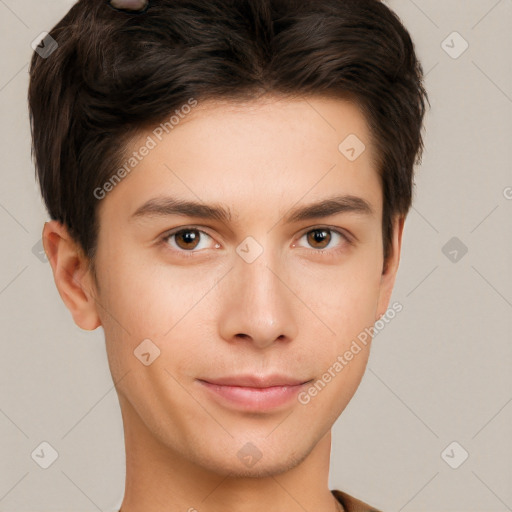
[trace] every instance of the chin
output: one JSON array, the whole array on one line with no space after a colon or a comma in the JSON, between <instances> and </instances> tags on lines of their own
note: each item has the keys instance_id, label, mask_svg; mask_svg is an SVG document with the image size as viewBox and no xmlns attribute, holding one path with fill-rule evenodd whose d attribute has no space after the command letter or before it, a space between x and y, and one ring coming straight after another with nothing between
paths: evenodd
<instances>
[{"instance_id":1,"label":"chin","mask_svg":"<svg viewBox=\"0 0 512 512\"><path fill-rule=\"evenodd\" d=\"M291 470L305 460L312 450L305 450L297 454L297 446L288 447L283 444L279 445L280 450L270 445L259 449L249 442L245 443L232 442L224 446L216 445L220 450L212 454L210 449L205 453L189 453L189 458L194 463L216 474L231 478L264 478L278 475Z\"/></svg>"},{"instance_id":2,"label":"chin","mask_svg":"<svg viewBox=\"0 0 512 512\"><path fill-rule=\"evenodd\" d=\"M276 476L285 473L298 465L300 461L291 460L285 461L281 460L269 461L264 462L262 459L251 467L247 467L238 461L234 462L232 458L228 461L218 461L218 463L209 460L206 466L206 469L224 477L233 478L266 478Z\"/></svg>"}]
</instances>

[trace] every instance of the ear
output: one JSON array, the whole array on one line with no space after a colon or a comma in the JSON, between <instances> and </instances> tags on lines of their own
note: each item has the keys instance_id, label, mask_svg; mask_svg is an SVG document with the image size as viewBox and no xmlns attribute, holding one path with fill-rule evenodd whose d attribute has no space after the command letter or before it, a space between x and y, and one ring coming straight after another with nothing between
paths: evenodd
<instances>
[{"instance_id":1,"label":"ear","mask_svg":"<svg viewBox=\"0 0 512 512\"><path fill-rule=\"evenodd\" d=\"M401 216L395 216L393 223L392 245L388 259L384 264L383 272L381 277L380 290L377 307L377 316L375 320L376 321L387 311L392 293L399 264L401 251L403 228L404 227L405 217Z\"/></svg>"},{"instance_id":2,"label":"ear","mask_svg":"<svg viewBox=\"0 0 512 512\"><path fill-rule=\"evenodd\" d=\"M42 236L44 250L52 267L54 279L61 298L71 313L76 324L84 330L93 330L102 324L97 312L96 293L94 281L89 268L89 261L85 256L82 249L69 234L65 226L59 222L52 220L44 224Z\"/></svg>"}]
</instances>

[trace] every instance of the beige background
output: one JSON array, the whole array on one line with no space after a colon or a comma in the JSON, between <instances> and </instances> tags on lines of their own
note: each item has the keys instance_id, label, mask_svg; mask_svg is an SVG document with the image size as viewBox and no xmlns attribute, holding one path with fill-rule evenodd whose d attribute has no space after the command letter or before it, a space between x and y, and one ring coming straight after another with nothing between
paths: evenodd
<instances>
[{"instance_id":1,"label":"beige background","mask_svg":"<svg viewBox=\"0 0 512 512\"><path fill-rule=\"evenodd\" d=\"M335 425L330 486L345 490L386 511L512 511L512 338L512 198L512 130L512 0L388 0L411 33L424 66L432 108L426 120L426 154L418 172L415 202L407 222L401 265L393 298L403 304L404 309L375 339L367 372L355 397ZM2 343L0 363L0 511L117 511L124 491L124 450L120 412L107 364L102 329L89 333L76 328L55 287L49 265L34 254L46 216L34 179L26 101L31 41L58 21L74 2L70 0L0 0L1 65L0 70L1 148L0 233L0 300ZM30 455L44 440L58 451L58 459L47 469L40 468ZM469 251L455 263L446 256L454 247L443 248L455 236ZM457 470L447 465L459 463L465 449L470 456ZM470 45L457 59L447 54L458 55L464 44L455 31ZM445 449L455 440L459 445Z\"/></svg>"}]
</instances>

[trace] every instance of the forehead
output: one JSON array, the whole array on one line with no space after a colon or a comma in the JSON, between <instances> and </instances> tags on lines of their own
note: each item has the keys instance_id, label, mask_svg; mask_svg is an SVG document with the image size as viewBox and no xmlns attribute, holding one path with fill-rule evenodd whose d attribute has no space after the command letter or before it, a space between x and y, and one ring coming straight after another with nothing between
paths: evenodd
<instances>
[{"instance_id":1,"label":"forehead","mask_svg":"<svg viewBox=\"0 0 512 512\"><path fill-rule=\"evenodd\" d=\"M243 101L218 100L201 102L180 116L175 116L172 126L164 123L148 128L132 141L126 155L127 159L145 146L152 146L108 196L102 207L109 203L117 203L115 207L128 216L145 202L160 195L168 195L207 202L228 204L236 220L248 204L258 205L261 211L286 205L287 209L300 202L305 203L338 193L362 196L379 212L381 205L380 181L375 166L375 157L366 120L357 105L345 100L321 97L288 98L278 97L266 97L259 100Z\"/></svg>"}]
</instances>

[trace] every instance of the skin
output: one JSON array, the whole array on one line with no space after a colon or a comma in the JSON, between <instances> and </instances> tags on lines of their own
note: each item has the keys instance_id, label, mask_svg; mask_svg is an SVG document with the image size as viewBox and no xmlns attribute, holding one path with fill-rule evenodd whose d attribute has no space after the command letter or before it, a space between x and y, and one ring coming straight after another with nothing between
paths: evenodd
<instances>
[{"instance_id":1,"label":"skin","mask_svg":"<svg viewBox=\"0 0 512 512\"><path fill-rule=\"evenodd\" d=\"M328 486L332 426L355 393L365 370L370 348L363 349L321 392L305 405L296 400L279 409L253 413L222 405L208 394L196 379L233 375L281 373L304 380L318 380L366 327L372 326L387 310L399 263L404 218L395 217L392 253L383 274L382 193L365 120L356 106L344 100L315 97L304 99L268 98L247 103L201 102L99 204L100 229L96 262L98 288L79 247L56 220L44 225L43 239L59 292L79 328L90 330L103 326L109 363L121 406L126 444L126 488L121 512L160 511L238 512L331 511L337 510ZM168 196L228 206L233 214L230 222L179 216L130 217L149 198ZM282 219L291 209L338 194L349 194L367 200L375 215L348 212L289 224ZM349 134L356 134L367 149L352 163L337 148ZM160 356L147 367L132 352L147 337L160 349ZM235 250L250 235L263 247L263 254L249 264ZM167 231L185 226L205 231L196 246L177 236L162 240ZM236 454L248 441L258 448L262 458L250 468ZM352 245L331 230L315 243L314 230L328 226L352 237ZM129 152L138 149L151 133L150 129L135 140Z\"/></svg>"},{"instance_id":2,"label":"skin","mask_svg":"<svg viewBox=\"0 0 512 512\"><path fill-rule=\"evenodd\" d=\"M144 9L147 5L147 0L110 0L110 5L117 9L136 10L135 11Z\"/></svg>"}]
</instances>

